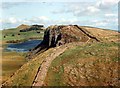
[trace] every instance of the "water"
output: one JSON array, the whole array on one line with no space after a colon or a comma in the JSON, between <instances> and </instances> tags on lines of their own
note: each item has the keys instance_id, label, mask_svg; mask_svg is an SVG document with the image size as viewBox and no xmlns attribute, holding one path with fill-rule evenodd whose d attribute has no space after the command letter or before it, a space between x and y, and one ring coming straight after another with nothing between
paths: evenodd
<instances>
[{"instance_id":1,"label":"water","mask_svg":"<svg viewBox=\"0 0 120 88\"><path fill-rule=\"evenodd\" d=\"M8 44L6 50L9 51L23 52L27 52L31 49L32 49L36 46L41 43L42 40L28 40L30 41L21 42L23 43L12 44Z\"/></svg>"}]
</instances>

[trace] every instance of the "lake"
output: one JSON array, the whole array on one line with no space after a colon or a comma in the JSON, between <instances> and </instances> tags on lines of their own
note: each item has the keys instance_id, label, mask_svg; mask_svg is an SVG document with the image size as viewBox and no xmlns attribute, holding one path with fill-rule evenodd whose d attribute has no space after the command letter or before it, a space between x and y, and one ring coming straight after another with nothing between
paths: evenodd
<instances>
[{"instance_id":1,"label":"lake","mask_svg":"<svg viewBox=\"0 0 120 88\"><path fill-rule=\"evenodd\" d=\"M21 43L13 44L8 44L6 49L4 50L10 51L23 52L27 52L31 49L32 49L36 46L42 42L42 40L29 40Z\"/></svg>"}]
</instances>

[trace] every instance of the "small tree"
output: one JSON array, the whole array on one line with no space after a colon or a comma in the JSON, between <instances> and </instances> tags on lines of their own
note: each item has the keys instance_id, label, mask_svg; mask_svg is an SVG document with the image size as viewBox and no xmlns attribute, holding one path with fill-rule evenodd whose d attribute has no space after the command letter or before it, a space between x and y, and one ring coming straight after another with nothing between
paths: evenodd
<instances>
[{"instance_id":1,"label":"small tree","mask_svg":"<svg viewBox=\"0 0 120 88\"><path fill-rule=\"evenodd\" d=\"M13 33L12 36L15 36Z\"/></svg>"}]
</instances>

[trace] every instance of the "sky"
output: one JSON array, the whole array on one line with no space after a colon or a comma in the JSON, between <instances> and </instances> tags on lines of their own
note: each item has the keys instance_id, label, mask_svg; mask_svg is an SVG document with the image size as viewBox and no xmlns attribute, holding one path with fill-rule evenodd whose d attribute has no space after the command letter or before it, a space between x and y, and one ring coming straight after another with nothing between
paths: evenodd
<instances>
[{"instance_id":1,"label":"sky","mask_svg":"<svg viewBox=\"0 0 120 88\"><path fill-rule=\"evenodd\" d=\"M119 0L62 0L58 2L59 1L51 0L33 0L12 0L12 3L11 0L3 0L0 4L0 24L2 24L0 27L0 29L14 28L22 24L32 25L35 24L42 24L46 26L44 27L47 27L51 25L59 25L64 24L62 25L76 24L82 26L89 26L102 28L107 29L118 30L118 4Z\"/></svg>"}]
</instances>

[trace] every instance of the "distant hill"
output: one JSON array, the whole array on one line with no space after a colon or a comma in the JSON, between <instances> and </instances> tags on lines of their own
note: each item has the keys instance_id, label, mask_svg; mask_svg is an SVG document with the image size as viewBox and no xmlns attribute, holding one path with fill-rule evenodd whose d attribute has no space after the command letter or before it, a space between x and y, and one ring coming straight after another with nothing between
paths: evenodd
<instances>
[{"instance_id":1,"label":"distant hill","mask_svg":"<svg viewBox=\"0 0 120 88\"><path fill-rule=\"evenodd\" d=\"M25 32L33 30L44 30L44 28L45 30L44 25L36 25L38 24L34 25L31 25L31 26L23 24L21 24L21 25L17 27L20 31L21 32Z\"/></svg>"},{"instance_id":2,"label":"distant hill","mask_svg":"<svg viewBox=\"0 0 120 88\"><path fill-rule=\"evenodd\" d=\"M23 24L20 25L16 28L21 29L26 29L31 27L31 26Z\"/></svg>"}]
</instances>

